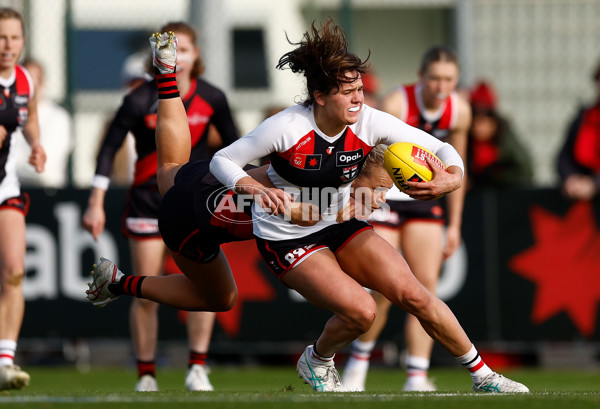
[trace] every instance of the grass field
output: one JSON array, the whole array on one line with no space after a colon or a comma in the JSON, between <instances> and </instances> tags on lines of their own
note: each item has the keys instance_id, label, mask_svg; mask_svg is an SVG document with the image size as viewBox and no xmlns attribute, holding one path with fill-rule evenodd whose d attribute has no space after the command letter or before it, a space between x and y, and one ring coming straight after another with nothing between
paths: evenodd
<instances>
[{"instance_id":1,"label":"grass field","mask_svg":"<svg viewBox=\"0 0 600 409\"><path fill-rule=\"evenodd\" d=\"M158 374L160 393L131 393L135 379L135 372L130 369L94 369L87 373L81 373L71 368L34 367L28 369L33 379L29 387L20 391L0 392L0 408L108 408L112 409L129 408L162 408L166 409L207 408L325 408L329 409L362 408L429 409L477 408L494 409L499 408L522 409L574 408L579 409L600 407L600 372L591 372L524 370L505 372L506 375L526 384L533 392L528 395L495 395L470 393L470 376L460 369L431 370L431 375L441 391L434 393L404 393L400 391L404 378L403 370L375 369L370 372L367 385L368 393L317 394L299 380L293 367L236 367L214 368L210 377L216 391L195 393L185 391L183 387L184 370L161 370Z\"/></svg>"}]
</instances>

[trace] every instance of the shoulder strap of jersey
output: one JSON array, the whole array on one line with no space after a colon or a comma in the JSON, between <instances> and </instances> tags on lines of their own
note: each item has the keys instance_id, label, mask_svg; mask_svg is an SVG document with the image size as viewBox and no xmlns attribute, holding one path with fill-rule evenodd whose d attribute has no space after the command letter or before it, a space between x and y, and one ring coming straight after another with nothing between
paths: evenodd
<instances>
[{"instance_id":1,"label":"shoulder strap of jersey","mask_svg":"<svg viewBox=\"0 0 600 409\"><path fill-rule=\"evenodd\" d=\"M28 72L25 68L20 65L16 65L15 70L15 75L16 75L15 79L16 89L17 95L27 95L32 99L34 90L33 82Z\"/></svg>"},{"instance_id":2,"label":"shoulder strap of jersey","mask_svg":"<svg viewBox=\"0 0 600 409\"><path fill-rule=\"evenodd\" d=\"M405 104L404 114L401 120L407 123L412 126L418 126L419 110L416 98L416 84L411 84L409 85L405 85L400 87L404 94Z\"/></svg>"},{"instance_id":3,"label":"shoulder strap of jersey","mask_svg":"<svg viewBox=\"0 0 600 409\"><path fill-rule=\"evenodd\" d=\"M443 113L440 118L439 125L438 124L439 129L454 129L456 126L458 115L458 95L454 90L449 96L446 101L446 105Z\"/></svg>"}]
</instances>

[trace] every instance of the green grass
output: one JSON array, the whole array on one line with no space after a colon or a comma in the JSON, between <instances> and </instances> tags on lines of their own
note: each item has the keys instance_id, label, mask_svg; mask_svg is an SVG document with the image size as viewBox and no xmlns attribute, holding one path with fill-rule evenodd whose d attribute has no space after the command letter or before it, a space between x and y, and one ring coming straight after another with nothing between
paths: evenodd
<instances>
[{"instance_id":1,"label":"green grass","mask_svg":"<svg viewBox=\"0 0 600 409\"><path fill-rule=\"evenodd\" d=\"M442 409L465 408L506 409L593 408L600 407L600 372L523 370L508 372L504 374L529 386L532 391L530 395L495 395L470 393L471 384L469 375L460 369L442 369L432 370L431 375L441 391L429 394L405 393L400 392L404 379L403 370L375 369L369 373L366 393L318 394L313 392L297 378L294 367L232 367L214 368L210 377L216 392L190 393L183 389L184 370L160 370L158 374L160 393L131 393L135 379L135 372L130 369L94 369L87 373L80 373L70 368L36 367L28 369L32 377L32 384L22 391L0 392L0 407L13 408L108 408L112 409L155 408L174 409L201 408L283 408L288 409L311 408L343 409L347 408Z\"/></svg>"}]
</instances>

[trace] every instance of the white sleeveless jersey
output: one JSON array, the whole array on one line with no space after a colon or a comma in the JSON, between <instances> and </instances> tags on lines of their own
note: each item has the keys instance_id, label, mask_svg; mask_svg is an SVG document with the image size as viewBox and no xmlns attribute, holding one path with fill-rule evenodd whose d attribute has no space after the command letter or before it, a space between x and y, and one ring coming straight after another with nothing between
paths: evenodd
<instances>
[{"instance_id":1,"label":"white sleeveless jersey","mask_svg":"<svg viewBox=\"0 0 600 409\"><path fill-rule=\"evenodd\" d=\"M16 167L17 153L17 147L16 138L23 137L20 131L23 125L26 123L28 115L28 104L33 95L33 83L26 69L21 66L17 65L8 79L0 78L0 123L7 131L7 135L0 147L0 203L4 202L7 198L15 197L20 195L20 184L17 177Z\"/></svg>"},{"instance_id":2,"label":"white sleeveless jersey","mask_svg":"<svg viewBox=\"0 0 600 409\"><path fill-rule=\"evenodd\" d=\"M351 184L361 170L367 155L378 144L391 144L397 142L409 142L421 145L435 153L447 167L455 165L463 169L462 160L453 147L416 128L410 126L393 116L363 104L357 123L346 127L340 134L330 137L321 132L315 122L312 107L296 106L287 109L266 120L255 129L231 145L217 152L211 162L211 172L226 186L233 188L238 180L248 175L241 167L253 161L270 155L271 161L268 173L273 185L290 193L296 200L309 201L317 199L323 219L313 226L303 227L291 223L280 216L267 215L259 205L253 205L254 235L266 240L284 240L307 236L335 223L337 213L349 199Z\"/></svg>"}]
</instances>

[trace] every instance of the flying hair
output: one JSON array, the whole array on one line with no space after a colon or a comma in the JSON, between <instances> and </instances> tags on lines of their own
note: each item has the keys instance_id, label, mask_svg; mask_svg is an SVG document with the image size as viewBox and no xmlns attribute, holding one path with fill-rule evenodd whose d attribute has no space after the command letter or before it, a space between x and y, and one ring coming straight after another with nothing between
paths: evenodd
<instances>
[{"instance_id":1,"label":"flying hair","mask_svg":"<svg viewBox=\"0 0 600 409\"><path fill-rule=\"evenodd\" d=\"M314 20L309 31L305 32L301 41L296 43L290 41L286 34L288 42L297 47L281 57L275 68L282 69L289 68L293 73L305 75L308 95L302 105L309 106L315 102L314 93L318 90L328 95L333 89L337 90L341 84L354 82L360 74L365 73L368 69L367 58L364 62L355 54L348 51L348 40L341 27L330 18L317 27Z\"/></svg>"}]
</instances>

